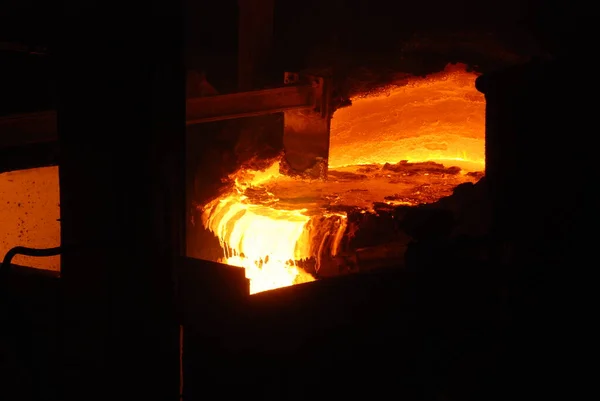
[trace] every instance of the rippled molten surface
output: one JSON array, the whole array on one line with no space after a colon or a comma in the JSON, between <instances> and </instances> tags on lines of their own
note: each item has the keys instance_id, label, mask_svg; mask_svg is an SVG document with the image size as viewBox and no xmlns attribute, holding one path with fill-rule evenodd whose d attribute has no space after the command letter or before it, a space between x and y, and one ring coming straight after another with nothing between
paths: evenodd
<instances>
[{"instance_id":1,"label":"rippled molten surface","mask_svg":"<svg viewBox=\"0 0 600 401\"><path fill-rule=\"evenodd\" d=\"M325 246L335 256L346 228L346 216L339 207L354 207L370 211L375 202L409 205L430 203L450 194L462 182L475 182L483 175L485 158L484 127L485 102L483 96L473 87L476 75L459 66L447 66L446 71L423 78L415 78L377 93L352 99L352 106L337 110L332 121L328 180L320 181L296 179L280 174L278 160L264 171L240 170L231 176L231 190L203 207L203 225L218 237L224 250L222 262L244 268L251 283L251 293L259 292L314 280L315 278L297 266L297 261L309 258L319 258Z\"/></svg>"},{"instance_id":2,"label":"rippled molten surface","mask_svg":"<svg viewBox=\"0 0 600 401\"><path fill-rule=\"evenodd\" d=\"M362 164L379 163L396 163L402 159L411 162L438 161L448 166L458 165L472 171L483 169L485 161L484 129L485 121L485 96L475 89L474 84L477 75L466 71L462 65L450 66L443 72L420 79L415 79L402 86L389 88L375 95L352 99L352 106L337 110L332 120L329 164L332 168Z\"/></svg>"}]
</instances>

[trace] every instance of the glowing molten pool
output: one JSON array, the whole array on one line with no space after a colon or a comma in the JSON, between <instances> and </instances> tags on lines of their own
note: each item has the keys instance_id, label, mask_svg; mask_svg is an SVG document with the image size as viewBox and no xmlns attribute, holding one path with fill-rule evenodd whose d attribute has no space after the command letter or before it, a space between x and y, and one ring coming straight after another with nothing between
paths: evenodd
<instances>
[{"instance_id":1,"label":"glowing molten pool","mask_svg":"<svg viewBox=\"0 0 600 401\"><path fill-rule=\"evenodd\" d=\"M310 256L306 248L307 242L300 241L309 218L302 214L302 210L282 211L263 206L246 203L244 197L231 196L220 200L206 209L206 225L218 236L227 255L222 262L246 269L246 276L250 281L250 293L254 293L314 280L312 276L296 266L296 261Z\"/></svg>"},{"instance_id":2,"label":"glowing molten pool","mask_svg":"<svg viewBox=\"0 0 600 401\"><path fill-rule=\"evenodd\" d=\"M329 168L376 163L396 163L401 160L412 162L437 161L446 165L457 165L468 171L483 170L485 161L484 127L485 123L485 96L476 90L474 84L477 75L466 71L464 65L448 65L444 71L421 79L414 79L402 86L389 88L377 94L353 99L351 107L342 108L335 113L332 121L329 163Z\"/></svg>"},{"instance_id":3,"label":"glowing molten pool","mask_svg":"<svg viewBox=\"0 0 600 401\"><path fill-rule=\"evenodd\" d=\"M476 182L484 170L484 118L485 104L483 95L476 90L474 84L476 74L467 72L464 66L447 66L445 71L423 78L415 78L377 93L352 99L352 106L335 111L332 122L328 181L312 181L296 179L280 174L278 160L263 171L253 171L242 168L230 177L234 184L229 192L205 205L203 209L203 225L218 237L225 255L220 262L244 268L253 293L315 280L313 276L298 266L297 262L309 258L316 258L316 273L324 248L335 257L347 226L345 213L331 211L333 206L350 206L368 211L375 201L411 205L433 202L452 193L453 188L462 182Z\"/></svg>"}]
</instances>

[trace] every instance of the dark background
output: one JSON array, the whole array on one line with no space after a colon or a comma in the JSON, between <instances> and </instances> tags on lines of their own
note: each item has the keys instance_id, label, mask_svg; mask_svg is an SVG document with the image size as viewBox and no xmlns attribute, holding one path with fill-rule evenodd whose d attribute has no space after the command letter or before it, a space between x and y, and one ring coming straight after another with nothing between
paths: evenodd
<instances>
[{"instance_id":1,"label":"dark background","mask_svg":"<svg viewBox=\"0 0 600 401\"><path fill-rule=\"evenodd\" d=\"M171 333L162 333L167 319L155 315L162 309L153 303L170 297L157 295L158 282L166 287L164 254L152 239L129 232L166 232L160 224L150 226L147 210L158 210L154 200L167 191L152 185L158 178L170 183L176 175L157 175L155 157L166 146L153 136L143 142L133 138L127 141L131 132L151 132L161 120L154 117L156 110L165 110L162 120L176 123L184 107L160 103L155 110L150 98L176 99L166 81L153 87L151 71L130 81L124 78L117 57L127 57L126 51L113 51L97 36L94 42L114 58L89 68L78 57L83 38L72 51L66 119L68 123L61 133L63 156L61 190L70 224L63 222L73 238L96 246L91 269L79 269L85 259L72 258L61 282L72 290L69 316L80 316L90 327L70 326L68 341L71 358L90 358L80 363L88 367L101 360L95 370L67 374L71 397L62 400L105 399L109 391L123 399L162 399L149 397L164 380L174 364L162 363L160 345L170 346ZM584 73L589 52L581 51L593 25L570 25L578 12L589 12L575 4L568 9L551 2L535 3L418 2L408 3L359 2L341 12L335 2L288 3L290 8L276 11L276 49L272 64L274 72L333 62L339 74L349 76L364 67L372 71L394 70L421 73L450 61L464 61L486 71L532 58L567 53ZM414 354L423 378L445 378L447 354L454 351L457 341L470 348L490 340L477 340L480 319L491 337L508 323L490 313L481 300L493 293L469 271L461 278L444 254L450 275L435 279L436 285L423 284L400 310L389 308L394 294L406 293L402 287L390 288L387 275L368 289L363 280L354 287L367 290L361 298L348 286L346 296L354 295L355 304L345 302L341 284L328 288L325 280L312 287L348 306L348 327L341 325L314 340L318 348L307 342L295 355L305 362L294 366L291 377L307 377L307 383L326 382L331 389L342 387L350 400L356 386L368 389L373 382L388 390L396 386L387 366ZM460 397L482 373L494 382L482 384L492 394L507 393L505 399L545 399L577 364L558 363L557 349L567 341L557 335L563 323L556 314L573 314L563 304L539 309L541 301L566 298L564 281L572 274L561 269L561 286L546 285L532 269L523 269L532 278L519 281L521 292L511 299L513 311L518 311L504 363L494 363L494 356L474 350L447 381L461 388L457 397L435 399L495 399L491 397ZM26 111L52 106L53 69L51 57L62 22L62 11L40 3L3 2L0 14L0 41L25 45L21 51L2 50L1 110ZM512 87L508 97L496 100L504 109L493 120L497 138L519 126L517 146L527 156L538 142L531 139L531 131L544 136L553 129L571 127L575 106L546 88L554 76L570 89L577 68L557 68L549 71L535 87L523 90L526 80L504 80ZM236 18L234 1L196 2L198 19L188 33L188 68L205 69L209 80L223 93L236 87ZM229 346L209 337L196 342L200 347L196 361L209 367L189 372L202 374L202 380L188 380L223 391L232 388L232 376L245 389L272 373L274 383L287 372L278 362L295 360L285 355L268 360L267 347L247 350L248 366L232 375L229 362L240 362L238 346L231 346L231 358L221 349ZM267 313L256 336L269 342L265 332L283 339L274 329L294 331L295 326L287 321L284 292L265 295L264 310L282 304L281 314ZM303 321L314 321L315 310L324 322L341 313L327 313L327 297L305 296L306 303L298 302L297 292L288 296L298 308L313 302L316 308L303 309L305 319L297 318L298 328L313 329ZM533 212L538 222L547 215L528 203L513 220L526 220ZM527 188L540 167L524 177L506 176L508 184ZM341 337L343 345L332 350L339 354L335 364L325 364L329 345ZM555 195L555 188L539 185L529 190L529 203L545 191ZM97 240L103 233L116 234L118 242L104 249ZM547 140L551 153L538 152L541 156L567 153L562 144ZM411 335L401 338L389 330L394 322L400 329L417 327ZM368 363L353 367L351 351L359 349ZM136 53L124 62L126 67L139 68L145 63ZM73 340L95 339L105 345L91 350ZM161 139L180 128L174 123L159 127ZM586 118L568 133L580 133L593 114L586 111ZM44 379L56 369L33 363ZM99 91L90 108L80 104L80 100ZM140 95L140 107L131 109L127 96ZM522 157L514 169L533 165L528 157ZM356 317L352 305L363 305L363 320ZM143 378L132 377L126 363L133 364ZM99 37L112 28L95 23ZM174 53L162 50L164 68ZM530 106L542 103L541 110L528 117ZM581 158L572 155L570 162L580 171ZM99 62L89 48L84 61ZM524 232L518 237L520 246L530 239ZM27 337L15 335L24 342L19 352L27 350ZM486 366L504 371L494 375L484 370ZM304 390L306 398L316 395L311 386ZM563 199L551 195L549 203L553 206ZM124 307L105 312L107 303ZM117 37L125 31L122 25L110 36ZM90 134L79 140L82 125ZM563 105L573 105L561 117L560 110ZM214 352L214 358L206 362L206 350ZM410 381L409 368L400 377ZM526 398L520 386L531 387ZM42 333L14 326L25 333ZM95 214L89 223L90 210L103 211ZM544 171L542 185L551 179ZM518 190L511 200L523 199ZM379 316L379 327L369 321ZM206 395L206 388L197 388L198 394ZM516 370L520 379L509 380ZM142 42L144 52L153 47ZM368 299L378 293L383 300ZM111 113L103 113L109 101ZM168 220L156 213L156 221ZM131 254L131 241L138 251ZM436 391L429 382L422 386ZM322 334L317 324L312 332ZM110 333L92 330L97 326ZM123 168L133 173L124 177ZM298 285L289 291L303 291ZM249 371L255 374L243 381ZM396 282L405 286L403 277Z\"/></svg>"},{"instance_id":2,"label":"dark background","mask_svg":"<svg viewBox=\"0 0 600 401\"><path fill-rule=\"evenodd\" d=\"M349 76L357 73L358 68L366 68L376 73L386 69L420 74L440 70L447 62L458 61L465 62L485 72L525 61L530 58L563 52L572 46L570 27L576 13L583 11L572 2L570 7L553 2L511 0L487 2L471 0L445 1L404 1L400 2L344 0L323 1L309 0L298 3L276 1L273 58L270 64L275 75L285 71L325 66L334 67L338 76ZM230 0L211 4L196 2L191 5L187 17L196 21L187 25L188 52L188 67L206 69L209 81L222 91L235 89L236 43L236 0Z\"/></svg>"},{"instance_id":3,"label":"dark background","mask_svg":"<svg viewBox=\"0 0 600 401\"><path fill-rule=\"evenodd\" d=\"M471 0L441 1L382 1L334 0L328 1L306 0L300 3L283 1L276 2L273 52L268 73L277 81L283 72L324 66L333 67L337 77L342 80L354 77L369 81L385 80L393 71L423 74L442 69L446 63L459 61L485 72L526 61L532 57L539 57L572 51L579 46L585 37L586 25L573 23L586 9L575 3L534 0L525 1L513 0L487 2ZM53 106L54 74L51 59L52 49L56 47L59 35L70 35L61 29L65 20L70 18L66 7L56 7L56 3L39 0L18 1L6 0L0 7L0 114L46 109ZM235 91L237 86L237 1L186 0L186 64L189 69L205 70L208 79L221 93Z\"/></svg>"}]
</instances>

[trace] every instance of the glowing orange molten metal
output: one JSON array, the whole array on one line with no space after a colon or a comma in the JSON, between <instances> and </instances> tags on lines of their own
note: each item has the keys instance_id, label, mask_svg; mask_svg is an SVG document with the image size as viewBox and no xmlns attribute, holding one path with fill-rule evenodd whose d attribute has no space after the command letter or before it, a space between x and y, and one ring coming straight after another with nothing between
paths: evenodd
<instances>
[{"instance_id":1,"label":"glowing orange molten metal","mask_svg":"<svg viewBox=\"0 0 600 401\"><path fill-rule=\"evenodd\" d=\"M244 171L244 176L251 177L248 182L241 182L237 178L234 191L226 196L215 200L205 207L203 215L204 225L217 235L226 254L223 263L244 268L246 272L246 276L250 281L250 294L315 280L313 276L296 266L296 261L310 257L310 239L305 235L305 227L311 218L303 214L304 210L278 210L266 205L252 204L243 193L246 188L253 188L279 175L279 163L275 163L265 171Z\"/></svg>"},{"instance_id":2,"label":"glowing orange molten metal","mask_svg":"<svg viewBox=\"0 0 600 401\"><path fill-rule=\"evenodd\" d=\"M406 85L390 88L378 94L352 99L352 106L337 110L332 121L329 163L330 168L373 163L396 163L401 160L412 162L436 161L446 165L458 166L471 171L483 171L485 160L484 129L485 125L485 96L476 90L474 84L477 74L466 71L465 65L447 65L445 71L422 78L412 80Z\"/></svg>"},{"instance_id":3,"label":"glowing orange molten metal","mask_svg":"<svg viewBox=\"0 0 600 401\"><path fill-rule=\"evenodd\" d=\"M276 210L269 207L245 203L242 196L230 196L215 203L205 210L206 224L219 238L222 246L226 251L226 257L222 262L246 269L246 276L250 281L250 293L254 293L315 280L312 276L297 267L295 261L309 257L307 241L301 241L305 227L310 219L299 211Z\"/></svg>"},{"instance_id":4,"label":"glowing orange molten metal","mask_svg":"<svg viewBox=\"0 0 600 401\"><path fill-rule=\"evenodd\" d=\"M313 257L317 261L315 272L319 267L319 259L328 245L328 253L335 256L346 228L347 219L344 213L330 213L328 207L343 205L367 209L375 202L383 202L389 194L397 197L399 203L411 205L433 201L450 194L453 188L462 182L475 181L477 176L463 173L484 171L484 97L474 87L476 74L467 72L464 66L447 66L445 71L423 78L415 78L402 85L391 86L381 93L352 99L353 106L337 110L332 121L329 167L330 174L327 182L308 182L281 175L277 161L264 171L238 170L232 177L236 183L230 192L203 207L203 225L218 237L225 254L221 262L244 268L251 283L251 294L314 280L313 276L297 266L297 261ZM409 163L436 161L438 165L415 165ZM443 170L452 166L461 168Z\"/></svg>"}]
</instances>

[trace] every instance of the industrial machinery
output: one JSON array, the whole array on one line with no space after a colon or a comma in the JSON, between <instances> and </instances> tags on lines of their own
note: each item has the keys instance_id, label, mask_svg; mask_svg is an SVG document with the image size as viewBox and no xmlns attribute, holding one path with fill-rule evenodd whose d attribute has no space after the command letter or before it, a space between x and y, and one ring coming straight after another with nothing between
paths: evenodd
<instances>
[{"instance_id":1,"label":"industrial machinery","mask_svg":"<svg viewBox=\"0 0 600 401\"><path fill-rule=\"evenodd\" d=\"M322 76L310 74L284 73L284 83L281 87L230 94L192 98L187 100L187 125L284 112L284 124L283 141L286 161L290 171L302 175L307 175L313 178L324 178L326 174L329 145L329 129L332 112L331 101L331 78L326 75Z\"/></svg>"}]
</instances>

